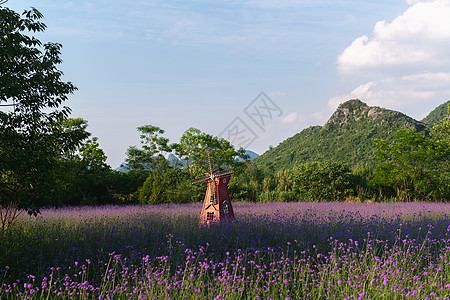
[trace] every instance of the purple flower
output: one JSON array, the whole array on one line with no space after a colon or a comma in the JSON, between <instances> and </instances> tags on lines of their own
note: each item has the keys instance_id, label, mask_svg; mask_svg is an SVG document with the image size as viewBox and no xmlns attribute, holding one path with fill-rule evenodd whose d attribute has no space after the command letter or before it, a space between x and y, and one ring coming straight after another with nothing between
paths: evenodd
<instances>
[{"instance_id":1,"label":"purple flower","mask_svg":"<svg viewBox=\"0 0 450 300\"><path fill-rule=\"evenodd\" d=\"M29 289L31 289L32 288L32 284L30 283L24 283L24 288Z\"/></svg>"}]
</instances>

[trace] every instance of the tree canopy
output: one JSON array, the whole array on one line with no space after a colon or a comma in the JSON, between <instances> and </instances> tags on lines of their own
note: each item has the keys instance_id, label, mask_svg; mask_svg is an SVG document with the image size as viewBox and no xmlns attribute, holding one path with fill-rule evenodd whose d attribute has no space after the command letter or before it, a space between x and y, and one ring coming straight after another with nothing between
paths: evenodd
<instances>
[{"instance_id":1,"label":"tree canopy","mask_svg":"<svg viewBox=\"0 0 450 300\"><path fill-rule=\"evenodd\" d=\"M208 160L211 159L212 163L215 167L231 167L235 169L235 171L240 172L244 167L244 161L248 160L249 156L245 154L245 149L241 148L237 150L234 147L230 142L224 139L202 132L198 129L191 127L183 133L180 139L180 142L172 145L179 157L185 160L187 164L190 173L196 175L209 171L206 166L208 166Z\"/></svg>"},{"instance_id":2,"label":"tree canopy","mask_svg":"<svg viewBox=\"0 0 450 300\"><path fill-rule=\"evenodd\" d=\"M39 21L43 16L37 9L33 8L20 14L2 6L3 1L0 5L0 143L0 204L4 206L13 205L19 208L28 209L30 213L36 213L39 206L45 204L45 199L43 195L48 188L49 183L46 179L52 173L56 158L60 156L62 151L73 149L77 146L77 142L64 132L59 125L70 114L70 109L61 105L76 89L73 84L62 80L63 73L56 67L62 62L60 57L62 45L57 43L43 43L32 34L46 30L46 25Z\"/></svg>"}]
</instances>

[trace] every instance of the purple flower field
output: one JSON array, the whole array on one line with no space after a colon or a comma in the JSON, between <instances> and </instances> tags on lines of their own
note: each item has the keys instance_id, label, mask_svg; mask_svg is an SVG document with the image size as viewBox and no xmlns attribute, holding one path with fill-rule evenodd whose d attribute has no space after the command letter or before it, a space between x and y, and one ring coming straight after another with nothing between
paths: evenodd
<instances>
[{"instance_id":1,"label":"purple flower field","mask_svg":"<svg viewBox=\"0 0 450 300\"><path fill-rule=\"evenodd\" d=\"M198 227L201 204L179 205L84 207L43 210L36 219L23 215L12 229L0 235L0 299L450 299L450 205L439 203L309 203L270 203L266 204L234 203L237 222L202 228Z\"/></svg>"}]
</instances>

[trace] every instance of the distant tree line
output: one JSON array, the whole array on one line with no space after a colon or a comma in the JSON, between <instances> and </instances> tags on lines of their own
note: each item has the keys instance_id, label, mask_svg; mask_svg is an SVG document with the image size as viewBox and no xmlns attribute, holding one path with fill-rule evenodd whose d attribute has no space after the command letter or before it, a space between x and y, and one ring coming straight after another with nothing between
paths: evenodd
<instances>
[{"instance_id":1,"label":"distant tree line","mask_svg":"<svg viewBox=\"0 0 450 300\"><path fill-rule=\"evenodd\" d=\"M208 172L208 152L214 167L231 167L236 171L228 187L233 200L258 202L277 201L445 201L450 199L450 124L448 117L434 126L429 135L409 129L398 130L393 141L375 140L373 144L378 163L374 166L364 163L358 163L352 166L338 161L328 161L298 162L288 169L272 172L260 169L253 164L248 164L244 149L237 150L227 141L202 132L194 127L186 130L178 143L171 143L163 136L164 132L161 128L149 125L138 127L141 138L141 147L128 147L126 163L132 169L126 172L120 172L109 169L105 162L106 158L95 139L88 139L89 134L81 131L87 124L83 119L70 119L65 121L66 131L70 127L74 134L87 139L79 145L78 154L68 153L61 158L61 164L68 164L65 182L60 176L61 184L56 199L63 199L61 195L67 195L66 200L60 200L64 204L139 203L145 204L164 203L181 203L202 201L205 191L205 186L192 186L191 182ZM166 158L168 153L174 153L185 162L184 165L171 164Z\"/></svg>"}]
</instances>

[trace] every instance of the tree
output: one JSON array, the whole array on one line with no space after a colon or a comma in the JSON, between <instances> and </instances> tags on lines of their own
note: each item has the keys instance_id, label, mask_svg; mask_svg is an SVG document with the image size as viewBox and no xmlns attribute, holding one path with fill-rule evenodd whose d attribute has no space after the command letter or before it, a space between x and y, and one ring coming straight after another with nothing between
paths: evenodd
<instances>
[{"instance_id":1,"label":"tree","mask_svg":"<svg viewBox=\"0 0 450 300\"><path fill-rule=\"evenodd\" d=\"M141 135L140 135L142 147L138 148L134 146L128 148L126 162L133 170L147 170L149 174L146 180L137 193L139 202L144 203L179 202L183 202L194 201L199 198L199 192L200 188L198 186L192 187L190 182L192 178L199 176L204 176L204 172L209 172L208 167L208 161L210 157L214 167L233 167L238 172L244 168L244 162L235 160L239 157L247 158L243 149L235 151L233 146L227 141L202 132L195 128L189 128L182 136L179 143L169 144L169 140L162 136L165 131L156 126L146 125L137 128ZM179 158L187 162L187 170L178 168L179 166L172 167L166 159L165 154L175 151Z\"/></svg>"},{"instance_id":2,"label":"tree","mask_svg":"<svg viewBox=\"0 0 450 300\"><path fill-rule=\"evenodd\" d=\"M109 202L112 197L108 191L111 168L105 163L107 158L104 152L100 147L97 137L89 138L92 134L87 131L88 122L81 118L69 118L60 123L60 131L78 147L72 148L67 151L63 152L58 161L57 176L51 180L54 184L51 190L52 194L52 205L65 204L96 204Z\"/></svg>"},{"instance_id":3,"label":"tree","mask_svg":"<svg viewBox=\"0 0 450 300\"><path fill-rule=\"evenodd\" d=\"M427 136L423 133L414 131L410 129L402 129L397 132L393 141L389 142L379 139L375 140L374 144L376 148L375 154L380 163L376 167L372 183L379 186L381 191L387 187L392 187L395 191L396 196L399 200L408 201L415 199L438 199L442 197L447 200L449 190L448 183L441 182L442 172L448 174L449 148L447 144L433 137ZM443 185L447 185L446 189Z\"/></svg>"},{"instance_id":4,"label":"tree","mask_svg":"<svg viewBox=\"0 0 450 300\"><path fill-rule=\"evenodd\" d=\"M19 210L25 209L31 214L37 214L39 206L45 204L45 193L50 183L46 180L52 171L56 160L61 155L61 149L69 149L77 146L65 139L64 133L60 131L58 124L68 116L70 109L61 105L76 88L72 83L60 80L63 74L56 66L62 62L60 55L61 45L57 43L48 43L44 44L35 37L27 35L32 32L43 32L47 26L39 21L43 16L35 7L21 15L3 6L3 1L0 5L0 105L2 105L0 114L0 207L14 207Z\"/></svg>"},{"instance_id":5,"label":"tree","mask_svg":"<svg viewBox=\"0 0 450 300\"><path fill-rule=\"evenodd\" d=\"M180 158L188 162L188 169L192 177L198 176L206 171L210 172L207 168L209 159L211 159L212 163L215 167L233 167L237 173L241 172L244 168L244 163L249 157L245 153L245 149L241 148L236 151L233 146L229 141L202 132L198 129L194 128L190 128L181 136L179 144L173 144L173 147Z\"/></svg>"},{"instance_id":6,"label":"tree","mask_svg":"<svg viewBox=\"0 0 450 300\"><path fill-rule=\"evenodd\" d=\"M448 116L433 126L432 131L432 135L439 139L440 140L450 146L450 105L448 105Z\"/></svg>"},{"instance_id":7,"label":"tree","mask_svg":"<svg viewBox=\"0 0 450 300\"><path fill-rule=\"evenodd\" d=\"M68 118L63 120L58 124L60 132L64 135L64 140L68 140L73 142L70 143L71 147L63 148L62 157L60 157L64 160L71 160L79 157L81 149L81 145L83 145L84 141L88 139L92 135L87 130L88 124L87 120L80 118Z\"/></svg>"},{"instance_id":8,"label":"tree","mask_svg":"<svg viewBox=\"0 0 450 300\"><path fill-rule=\"evenodd\" d=\"M165 194L172 177L170 176L171 168L164 156L164 154L171 151L171 147L168 139L162 136L164 134L164 130L156 126L150 125L147 125L136 128L141 133L140 136L142 147L138 148L134 146L129 147L126 154L127 155L126 162L131 169L143 171L148 170L148 176L142 187L139 188L138 193L138 200L142 203L159 203L165 201Z\"/></svg>"},{"instance_id":9,"label":"tree","mask_svg":"<svg viewBox=\"0 0 450 300\"><path fill-rule=\"evenodd\" d=\"M104 170L109 169L109 167L106 163L107 157L104 152L99 146L98 139L97 137L93 137L93 138L89 140L81 146L81 160L87 169L92 172L96 172Z\"/></svg>"},{"instance_id":10,"label":"tree","mask_svg":"<svg viewBox=\"0 0 450 300\"><path fill-rule=\"evenodd\" d=\"M195 155L200 151L199 146L200 148L200 141L202 132L198 129L191 127L183 133L178 144L174 146L177 156L181 159L186 161L187 168L189 173L191 174L191 170L190 166L193 160Z\"/></svg>"},{"instance_id":11,"label":"tree","mask_svg":"<svg viewBox=\"0 0 450 300\"><path fill-rule=\"evenodd\" d=\"M437 175L438 179L441 183L439 186L439 190L438 194L441 195L442 199L450 199L450 103L448 106L448 116L433 126L431 133L436 139L438 144L439 142L442 148L447 150L443 155L443 159L441 159L440 170Z\"/></svg>"},{"instance_id":12,"label":"tree","mask_svg":"<svg viewBox=\"0 0 450 300\"><path fill-rule=\"evenodd\" d=\"M154 169L164 159L164 154L171 151L171 147L168 145L169 141L167 138L162 137L164 130L156 126L148 125L137 127L137 129L140 133L142 148L140 149L135 146L132 146L127 149L127 154L126 163L133 169L145 170L146 169Z\"/></svg>"},{"instance_id":13,"label":"tree","mask_svg":"<svg viewBox=\"0 0 450 300\"><path fill-rule=\"evenodd\" d=\"M312 201L339 201L354 194L354 179L349 166L343 163L331 161L317 162L308 162L297 165L293 168L291 173L292 189L297 199Z\"/></svg>"},{"instance_id":14,"label":"tree","mask_svg":"<svg viewBox=\"0 0 450 300\"><path fill-rule=\"evenodd\" d=\"M244 171L233 176L234 179L230 181L228 188L231 197L236 200L245 201L257 202L259 200L259 196L262 192L262 187L265 176L268 176L261 169L255 168L249 168Z\"/></svg>"}]
</instances>

